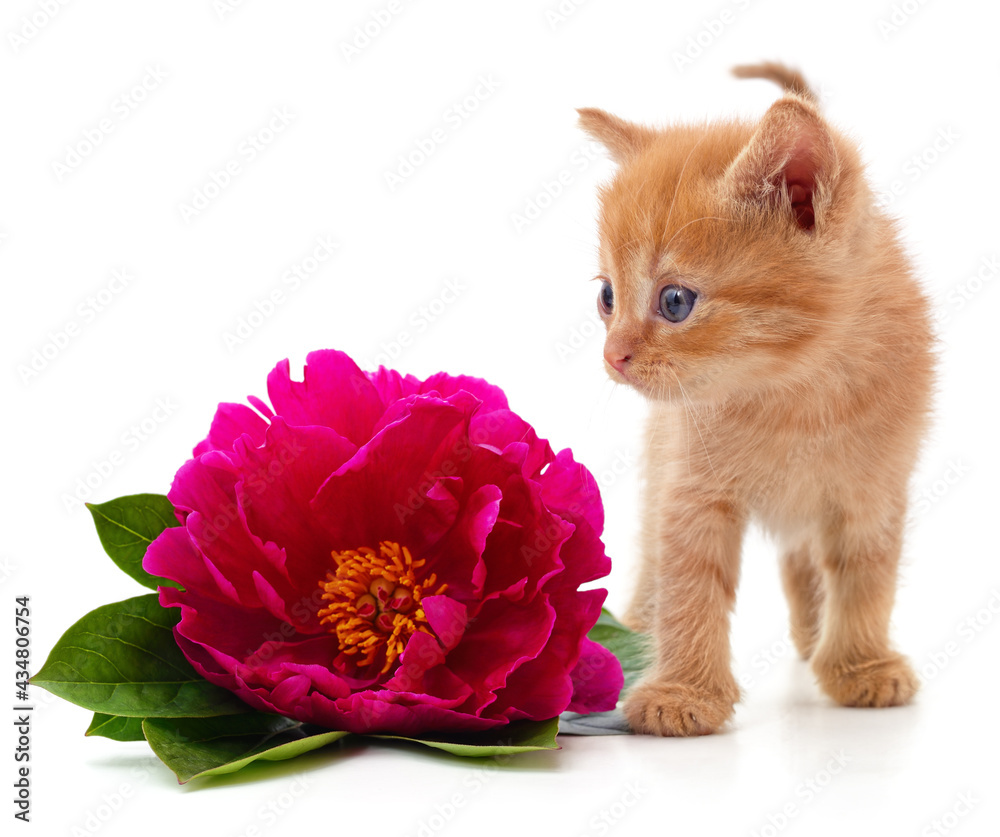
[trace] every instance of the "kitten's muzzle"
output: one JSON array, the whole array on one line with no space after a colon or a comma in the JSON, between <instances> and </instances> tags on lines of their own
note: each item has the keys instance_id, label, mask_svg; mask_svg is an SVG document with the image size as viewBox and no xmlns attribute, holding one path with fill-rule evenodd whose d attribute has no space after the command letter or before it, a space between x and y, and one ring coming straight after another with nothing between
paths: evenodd
<instances>
[{"instance_id":1,"label":"kitten's muzzle","mask_svg":"<svg viewBox=\"0 0 1000 837\"><path fill-rule=\"evenodd\" d=\"M621 375L626 376L626 368L632 358L631 354L621 347L608 342L605 346L604 351L604 358L607 363Z\"/></svg>"}]
</instances>

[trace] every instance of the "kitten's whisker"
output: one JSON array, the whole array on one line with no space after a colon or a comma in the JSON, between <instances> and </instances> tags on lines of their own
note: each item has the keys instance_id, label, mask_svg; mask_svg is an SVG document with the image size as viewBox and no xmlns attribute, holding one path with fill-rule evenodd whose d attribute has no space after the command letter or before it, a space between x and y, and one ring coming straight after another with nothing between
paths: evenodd
<instances>
[{"instance_id":1,"label":"kitten's whisker","mask_svg":"<svg viewBox=\"0 0 1000 837\"><path fill-rule=\"evenodd\" d=\"M617 383L608 377L599 394L598 398L592 406L590 416L588 420L588 430L593 430L595 415L603 400L603 412L606 422L606 414L615 390ZM605 392L609 392L606 398Z\"/></svg>"},{"instance_id":2,"label":"kitten's whisker","mask_svg":"<svg viewBox=\"0 0 1000 837\"><path fill-rule=\"evenodd\" d=\"M676 204L677 198L683 183L683 177L689 162L696 149L697 149L708 135L707 131L692 147L688 153L682 165L668 212L666 220L663 226L664 231L668 229L673 210ZM670 241L662 248L664 252L669 248Z\"/></svg>"},{"instance_id":3,"label":"kitten's whisker","mask_svg":"<svg viewBox=\"0 0 1000 837\"><path fill-rule=\"evenodd\" d=\"M694 404L687 395L680 381L679 377L673 369L670 370L676 382L683 401L685 402L685 408L695 428L702 443L706 459L716 479L718 486L722 488L722 481L712 461L700 426L695 415ZM687 434L689 439L691 434ZM690 455L689 458L688 456L690 466Z\"/></svg>"},{"instance_id":4,"label":"kitten's whisker","mask_svg":"<svg viewBox=\"0 0 1000 837\"><path fill-rule=\"evenodd\" d=\"M730 223L735 223L736 219L717 216L702 216L688 222L675 231L663 249L665 255L673 261L669 254L669 249L675 238L685 229L691 225L700 221L709 220L715 220Z\"/></svg>"},{"instance_id":5,"label":"kitten's whisker","mask_svg":"<svg viewBox=\"0 0 1000 837\"><path fill-rule=\"evenodd\" d=\"M642 215L642 206L639 202L639 200L635 193L629 191L628 195L636 209L633 216L637 221ZM633 240L625 241L613 250L609 255L615 255L622 250L630 246L636 246L641 245L642 241L641 240ZM673 199L676 200L676 191ZM671 204L671 213L674 204ZM669 219L669 211L668 213L668 221Z\"/></svg>"}]
</instances>

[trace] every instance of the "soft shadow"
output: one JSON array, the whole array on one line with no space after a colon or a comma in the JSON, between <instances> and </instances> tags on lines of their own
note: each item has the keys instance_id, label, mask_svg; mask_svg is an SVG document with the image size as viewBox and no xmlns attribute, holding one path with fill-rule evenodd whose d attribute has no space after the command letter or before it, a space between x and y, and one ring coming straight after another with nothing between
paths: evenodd
<instances>
[{"instance_id":1,"label":"soft shadow","mask_svg":"<svg viewBox=\"0 0 1000 837\"><path fill-rule=\"evenodd\" d=\"M863 755L870 765L891 769L903 767L909 763L916 731L920 727L924 715L920 692L909 705L879 708L841 706L822 692L807 664L797 661L788 669L786 680L786 696L775 708L780 712L778 722L786 736L821 749L846 748Z\"/></svg>"},{"instance_id":2,"label":"soft shadow","mask_svg":"<svg viewBox=\"0 0 1000 837\"><path fill-rule=\"evenodd\" d=\"M457 768L488 769L497 769L507 772L550 772L559 768L560 760L557 750L543 750L520 753L475 757L460 756L411 741L392 739L370 739L371 746L386 747L405 753L411 754L422 762L431 761L438 765L444 766L451 765Z\"/></svg>"}]
</instances>

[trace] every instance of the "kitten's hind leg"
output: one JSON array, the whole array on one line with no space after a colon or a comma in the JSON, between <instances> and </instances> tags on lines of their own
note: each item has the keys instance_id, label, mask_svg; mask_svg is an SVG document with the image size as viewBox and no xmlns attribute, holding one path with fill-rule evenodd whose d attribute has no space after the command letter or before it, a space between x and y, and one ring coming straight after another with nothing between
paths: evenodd
<instances>
[{"instance_id":1,"label":"kitten's hind leg","mask_svg":"<svg viewBox=\"0 0 1000 837\"><path fill-rule=\"evenodd\" d=\"M889 626L895 592L902 531L901 513L892 525L854 519L849 521L846 515L832 526L827 534L823 557L826 597L821 635L812 659L812 666L822 688L841 705L875 707L895 706L907 703L919 687L918 681L906 658L890 647Z\"/></svg>"},{"instance_id":2,"label":"kitten's hind leg","mask_svg":"<svg viewBox=\"0 0 1000 837\"><path fill-rule=\"evenodd\" d=\"M790 630L792 639L801 657L806 660L810 658L819 638L824 595L822 575L812 558L808 545L802 545L794 549L789 549L783 554L780 564L782 581L790 612Z\"/></svg>"}]
</instances>

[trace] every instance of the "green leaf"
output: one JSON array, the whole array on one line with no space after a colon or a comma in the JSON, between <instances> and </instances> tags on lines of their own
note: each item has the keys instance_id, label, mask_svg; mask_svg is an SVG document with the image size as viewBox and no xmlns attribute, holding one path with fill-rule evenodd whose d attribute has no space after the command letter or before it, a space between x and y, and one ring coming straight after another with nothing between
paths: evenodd
<instances>
[{"instance_id":1,"label":"green leaf","mask_svg":"<svg viewBox=\"0 0 1000 837\"><path fill-rule=\"evenodd\" d=\"M87 736L96 735L119 741L139 741L145 738L142 728L142 718L117 716L95 713L91 723L86 732Z\"/></svg>"},{"instance_id":2,"label":"green leaf","mask_svg":"<svg viewBox=\"0 0 1000 837\"><path fill-rule=\"evenodd\" d=\"M649 636L629 629L620 623L609 611L602 609L601 614L593 628L588 633L588 638L602 645L614 654L622 665L625 681L623 692L630 688L653 661L653 650Z\"/></svg>"},{"instance_id":3,"label":"green leaf","mask_svg":"<svg viewBox=\"0 0 1000 837\"><path fill-rule=\"evenodd\" d=\"M86 504L93 517L98 534L105 551L118 567L142 585L154 590L159 586L181 587L176 582L149 574L142 567L142 561L148 546L164 529L180 525L175 515L173 506L165 496L154 494L138 494L118 498L102 504Z\"/></svg>"},{"instance_id":4,"label":"green leaf","mask_svg":"<svg viewBox=\"0 0 1000 837\"><path fill-rule=\"evenodd\" d=\"M257 760L274 761L290 759L334 742L350 734L343 731L329 731L312 734L301 723L281 716L262 713L212 718L148 718L143 721L143 731L154 753L175 773L182 784L194 778L232 773Z\"/></svg>"},{"instance_id":5,"label":"green leaf","mask_svg":"<svg viewBox=\"0 0 1000 837\"><path fill-rule=\"evenodd\" d=\"M395 735L372 735L367 737L408 741L445 751L462 757L487 757L550 749L560 749L555 739L558 729L558 717L544 721L520 721L482 733L455 735L442 738L436 736L419 738Z\"/></svg>"},{"instance_id":6,"label":"green leaf","mask_svg":"<svg viewBox=\"0 0 1000 837\"><path fill-rule=\"evenodd\" d=\"M85 616L67 630L53 648L45 664L30 682L80 706L102 714L132 717L203 717L247 712L250 708L230 692L210 683L195 671L178 648L172 630L180 615L178 610L160 607L156 594L148 594L98 608Z\"/></svg>"}]
</instances>

